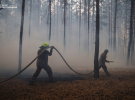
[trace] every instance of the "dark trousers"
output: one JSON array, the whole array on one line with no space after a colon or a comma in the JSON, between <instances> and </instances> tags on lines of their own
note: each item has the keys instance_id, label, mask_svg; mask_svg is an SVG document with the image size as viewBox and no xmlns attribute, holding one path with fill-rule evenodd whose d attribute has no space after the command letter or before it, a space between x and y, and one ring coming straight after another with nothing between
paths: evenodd
<instances>
[{"instance_id":1,"label":"dark trousers","mask_svg":"<svg viewBox=\"0 0 135 100\"><path fill-rule=\"evenodd\" d=\"M31 79L31 81L34 81L40 73L42 69L43 68L47 73L49 77L49 80L52 80L53 78L52 71L51 67L47 64L48 65L38 66L37 67L37 68Z\"/></svg>"},{"instance_id":2,"label":"dark trousers","mask_svg":"<svg viewBox=\"0 0 135 100\"><path fill-rule=\"evenodd\" d=\"M103 64L99 66L99 68L100 70L101 66L108 77L109 73L105 64Z\"/></svg>"}]
</instances>

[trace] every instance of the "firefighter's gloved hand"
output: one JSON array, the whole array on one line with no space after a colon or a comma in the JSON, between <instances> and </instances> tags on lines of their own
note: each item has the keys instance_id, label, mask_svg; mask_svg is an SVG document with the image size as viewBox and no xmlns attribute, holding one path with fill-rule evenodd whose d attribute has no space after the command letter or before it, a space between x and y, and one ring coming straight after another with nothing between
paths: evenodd
<instances>
[{"instance_id":1,"label":"firefighter's gloved hand","mask_svg":"<svg viewBox=\"0 0 135 100\"><path fill-rule=\"evenodd\" d=\"M55 46L52 46L50 51L52 52L54 47Z\"/></svg>"},{"instance_id":2,"label":"firefighter's gloved hand","mask_svg":"<svg viewBox=\"0 0 135 100\"><path fill-rule=\"evenodd\" d=\"M54 46L52 46L51 49L54 49Z\"/></svg>"},{"instance_id":3,"label":"firefighter's gloved hand","mask_svg":"<svg viewBox=\"0 0 135 100\"><path fill-rule=\"evenodd\" d=\"M107 61L107 63L110 63L110 61Z\"/></svg>"}]
</instances>

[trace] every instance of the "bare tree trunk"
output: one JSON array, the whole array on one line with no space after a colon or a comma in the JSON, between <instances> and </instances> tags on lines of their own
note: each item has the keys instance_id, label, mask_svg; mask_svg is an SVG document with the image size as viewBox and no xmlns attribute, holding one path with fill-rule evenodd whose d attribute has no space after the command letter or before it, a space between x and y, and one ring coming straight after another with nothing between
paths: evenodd
<instances>
[{"instance_id":1,"label":"bare tree trunk","mask_svg":"<svg viewBox=\"0 0 135 100\"><path fill-rule=\"evenodd\" d=\"M88 0L88 55L89 53L89 24L90 22L89 17L90 13L89 15L90 9L90 0Z\"/></svg>"},{"instance_id":2,"label":"bare tree trunk","mask_svg":"<svg viewBox=\"0 0 135 100\"><path fill-rule=\"evenodd\" d=\"M87 8L86 10L87 7L86 0L84 0L84 24L88 23L87 22Z\"/></svg>"},{"instance_id":3,"label":"bare tree trunk","mask_svg":"<svg viewBox=\"0 0 135 100\"><path fill-rule=\"evenodd\" d=\"M112 6L113 8L112 4L112 0L111 1L111 35L110 40L111 50L112 48L112 25L113 27L112 22L113 22L112 19Z\"/></svg>"},{"instance_id":4,"label":"bare tree trunk","mask_svg":"<svg viewBox=\"0 0 135 100\"><path fill-rule=\"evenodd\" d=\"M78 15L77 6L77 2L76 4L76 13L77 25L77 34L78 32Z\"/></svg>"},{"instance_id":5,"label":"bare tree trunk","mask_svg":"<svg viewBox=\"0 0 135 100\"><path fill-rule=\"evenodd\" d=\"M90 0L88 0L88 36L89 34L89 24L90 22L89 17L90 13L89 15L90 9Z\"/></svg>"},{"instance_id":6,"label":"bare tree trunk","mask_svg":"<svg viewBox=\"0 0 135 100\"><path fill-rule=\"evenodd\" d=\"M31 25L31 17L32 5L32 0L30 0L30 7L29 20L29 39L30 37Z\"/></svg>"},{"instance_id":7,"label":"bare tree trunk","mask_svg":"<svg viewBox=\"0 0 135 100\"><path fill-rule=\"evenodd\" d=\"M131 64L133 64L134 51L134 40L132 41L131 50Z\"/></svg>"},{"instance_id":8,"label":"bare tree trunk","mask_svg":"<svg viewBox=\"0 0 135 100\"><path fill-rule=\"evenodd\" d=\"M127 60L127 66L129 63L130 55L130 51L132 50L130 50L132 42L133 31L132 24L133 18L132 20L133 14L133 5L134 7L133 2L135 1L131 0L131 11L130 15L131 13L130 18L130 28L129 41L128 47Z\"/></svg>"},{"instance_id":9,"label":"bare tree trunk","mask_svg":"<svg viewBox=\"0 0 135 100\"><path fill-rule=\"evenodd\" d=\"M96 35L95 40L96 38L95 43L95 50L94 63L94 76L95 78L99 78L99 72L98 63L99 49L99 0L96 0Z\"/></svg>"},{"instance_id":10,"label":"bare tree trunk","mask_svg":"<svg viewBox=\"0 0 135 100\"><path fill-rule=\"evenodd\" d=\"M57 41L58 39L58 4L59 0L57 2Z\"/></svg>"},{"instance_id":11,"label":"bare tree trunk","mask_svg":"<svg viewBox=\"0 0 135 100\"><path fill-rule=\"evenodd\" d=\"M39 31L39 27L40 17L39 13L40 15L40 5L41 7L40 3L41 5L40 0L38 0L38 28L37 26L38 29L37 30Z\"/></svg>"},{"instance_id":12,"label":"bare tree trunk","mask_svg":"<svg viewBox=\"0 0 135 100\"><path fill-rule=\"evenodd\" d=\"M108 20L109 24L109 47L111 43L111 41L110 37L111 39L110 34L110 5L109 1L111 0L108 0L109 12L109 19L108 17L109 21Z\"/></svg>"},{"instance_id":13,"label":"bare tree trunk","mask_svg":"<svg viewBox=\"0 0 135 100\"><path fill-rule=\"evenodd\" d=\"M1 4L1 0L0 1L0 10L2 10L3 9Z\"/></svg>"},{"instance_id":14,"label":"bare tree trunk","mask_svg":"<svg viewBox=\"0 0 135 100\"><path fill-rule=\"evenodd\" d=\"M51 38L51 0L49 0L49 8L50 12L49 10L50 18L50 22L49 35L49 42Z\"/></svg>"},{"instance_id":15,"label":"bare tree trunk","mask_svg":"<svg viewBox=\"0 0 135 100\"><path fill-rule=\"evenodd\" d=\"M81 36L81 33L80 35L81 32L80 33L81 30L81 0L80 1L80 9L79 13L80 11L79 18L79 50L80 48L80 42L81 38L80 40Z\"/></svg>"},{"instance_id":16,"label":"bare tree trunk","mask_svg":"<svg viewBox=\"0 0 135 100\"><path fill-rule=\"evenodd\" d=\"M71 6L71 35L72 33L72 4ZM71 5L73 2L73 0L71 0Z\"/></svg>"},{"instance_id":17,"label":"bare tree trunk","mask_svg":"<svg viewBox=\"0 0 135 100\"><path fill-rule=\"evenodd\" d=\"M19 48L19 61L18 72L22 71L21 70L21 66L22 54L22 44L23 32L23 28L24 20L24 16L25 4L25 0L23 0L22 3L22 11L21 22L20 31L20 35Z\"/></svg>"},{"instance_id":18,"label":"bare tree trunk","mask_svg":"<svg viewBox=\"0 0 135 100\"><path fill-rule=\"evenodd\" d=\"M127 31L127 1L124 3L126 4L125 15L125 28L124 32L125 30L124 37L124 46L123 44L124 48L124 53L126 50L126 43ZM125 52L124 55L125 57Z\"/></svg>"},{"instance_id":19,"label":"bare tree trunk","mask_svg":"<svg viewBox=\"0 0 135 100\"><path fill-rule=\"evenodd\" d=\"M55 0L54 1L54 27L55 25L55 8L56 4L55 6Z\"/></svg>"},{"instance_id":20,"label":"bare tree trunk","mask_svg":"<svg viewBox=\"0 0 135 100\"><path fill-rule=\"evenodd\" d=\"M115 0L115 8L114 21L114 32L113 45L113 50L116 51L116 23L117 11L117 0Z\"/></svg>"},{"instance_id":21,"label":"bare tree trunk","mask_svg":"<svg viewBox=\"0 0 135 100\"><path fill-rule=\"evenodd\" d=\"M92 33L93 33L91 37L93 37L91 39L93 45L94 40L94 36L95 28L95 16L94 15L95 11L94 8L95 10L94 3L95 0L93 0L93 11L92 24L93 28L91 29L93 29Z\"/></svg>"},{"instance_id":22,"label":"bare tree trunk","mask_svg":"<svg viewBox=\"0 0 135 100\"><path fill-rule=\"evenodd\" d=\"M71 26L70 19L71 21L70 17L71 15L70 14L71 10L70 12L71 8L71 6L70 8L71 4L67 5L69 6L69 10L68 15L69 16L68 19L68 33L71 33Z\"/></svg>"},{"instance_id":23,"label":"bare tree trunk","mask_svg":"<svg viewBox=\"0 0 135 100\"><path fill-rule=\"evenodd\" d=\"M66 30L65 25L66 27L66 6L67 0L64 0L64 50L66 47L66 33L65 35Z\"/></svg>"}]
</instances>

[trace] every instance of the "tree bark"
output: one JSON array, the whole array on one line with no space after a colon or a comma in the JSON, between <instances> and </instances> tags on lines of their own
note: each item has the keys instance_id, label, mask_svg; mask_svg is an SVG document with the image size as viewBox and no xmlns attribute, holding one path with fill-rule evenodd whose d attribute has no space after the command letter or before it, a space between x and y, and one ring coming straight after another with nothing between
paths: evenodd
<instances>
[{"instance_id":1,"label":"tree bark","mask_svg":"<svg viewBox=\"0 0 135 100\"><path fill-rule=\"evenodd\" d=\"M18 72L22 71L21 70L21 66L22 56L22 44L23 32L23 28L24 20L24 16L25 4L25 0L23 0L22 3L22 10L21 21L20 32L20 36L19 49L19 61Z\"/></svg>"},{"instance_id":2,"label":"tree bark","mask_svg":"<svg viewBox=\"0 0 135 100\"><path fill-rule=\"evenodd\" d=\"M113 34L112 30L112 25L113 27L112 23L113 25L112 21L113 23L112 18L112 6L113 8L112 4L112 0L111 1L111 19L110 17L111 21L111 30L110 28L111 32L111 35L110 40L111 50L112 48L112 32Z\"/></svg>"},{"instance_id":3,"label":"tree bark","mask_svg":"<svg viewBox=\"0 0 135 100\"><path fill-rule=\"evenodd\" d=\"M113 45L113 50L116 51L116 23L117 11L117 0L115 0L115 8L114 21L114 32Z\"/></svg>"},{"instance_id":4,"label":"tree bark","mask_svg":"<svg viewBox=\"0 0 135 100\"><path fill-rule=\"evenodd\" d=\"M71 6L71 35L72 33L72 4ZM71 5L73 2L73 0L71 0Z\"/></svg>"},{"instance_id":5,"label":"tree bark","mask_svg":"<svg viewBox=\"0 0 135 100\"><path fill-rule=\"evenodd\" d=\"M109 24L109 47L111 43L111 41L110 37L111 39L110 34L110 5L109 1L111 0L108 0L109 12L109 19L108 17L109 21L108 20Z\"/></svg>"},{"instance_id":6,"label":"tree bark","mask_svg":"<svg viewBox=\"0 0 135 100\"><path fill-rule=\"evenodd\" d=\"M81 29L81 0L80 1L80 9L79 13L80 11L79 18L79 49L80 51L80 46L81 34L80 35L81 31L80 33Z\"/></svg>"},{"instance_id":7,"label":"tree bark","mask_svg":"<svg viewBox=\"0 0 135 100\"><path fill-rule=\"evenodd\" d=\"M94 8L95 10L94 4L94 0L93 1L93 11L92 24L93 28L91 29L93 29L92 33L94 34L91 34L92 36L91 35L92 39L91 37L92 45L94 41L94 37L95 27L95 17L94 14L95 12Z\"/></svg>"},{"instance_id":8,"label":"tree bark","mask_svg":"<svg viewBox=\"0 0 135 100\"><path fill-rule=\"evenodd\" d=\"M49 35L49 42L51 38L51 0L49 0L49 12L50 18L50 22Z\"/></svg>"},{"instance_id":9,"label":"tree bark","mask_svg":"<svg viewBox=\"0 0 135 100\"><path fill-rule=\"evenodd\" d=\"M96 0L96 31L95 44L95 50L94 63L94 76L95 78L99 78L99 73L98 62L99 48L99 0Z\"/></svg>"},{"instance_id":10,"label":"tree bark","mask_svg":"<svg viewBox=\"0 0 135 100\"><path fill-rule=\"evenodd\" d=\"M66 25L66 5L67 1L65 0L64 1L64 50L66 47L66 35L65 31L66 33L66 27L65 29Z\"/></svg>"},{"instance_id":11,"label":"tree bark","mask_svg":"<svg viewBox=\"0 0 135 100\"><path fill-rule=\"evenodd\" d=\"M126 46L127 38L126 40L127 34L127 0L125 3L126 7L125 12L125 27L124 40L124 52L126 51L127 45ZM124 54L125 57L125 53Z\"/></svg>"},{"instance_id":12,"label":"tree bark","mask_svg":"<svg viewBox=\"0 0 135 100\"><path fill-rule=\"evenodd\" d=\"M90 22L89 17L90 13L89 15L90 9L90 0L88 0L88 56L89 54L89 24Z\"/></svg>"},{"instance_id":13,"label":"tree bark","mask_svg":"<svg viewBox=\"0 0 135 100\"><path fill-rule=\"evenodd\" d=\"M130 18L130 29L129 40L128 47L127 60L127 66L129 64L130 54L131 49L130 51L131 48L132 41L133 33L133 29L132 24L133 20L132 16L133 18L133 8L134 4L133 6L134 1L132 0L131 1L131 11L130 15L131 13Z\"/></svg>"},{"instance_id":14,"label":"tree bark","mask_svg":"<svg viewBox=\"0 0 135 100\"><path fill-rule=\"evenodd\" d=\"M88 36L89 34L89 22L90 24L89 19L89 17L90 13L89 15L90 9L90 0L88 0Z\"/></svg>"},{"instance_id":15,"label":"tree bark","mask_svg":"<svg viewBox=\"0 0 135 100\"><path fill-rule=\"evenodd\" d=\"M38 0L38 23L37 30L39 31L40 18L40 7L41 5L40 0Z\"/></svg>"},{"instance_id":16,"label":"tree bark","mask_svg":"<svg viewBox=\"0 0 135 100\"><path fill-rule=\"evenodd\" d=\"M87 8L86 10L87 7L86 0L84 0L84 24L88 23L87 22ZM89 2L89 1L88 0L88 2Z\"/></svg>"},{"instance_id":17,"label":"tree bark","mask_svg":"<svg viewBox=\"0 0 135 100\"><path fill-rule=\"evenodd\" d=\"M3 9L1 4L1 0L0 1L0 10L2 10Z\"/></svg>"},{"instance_id":18,"label":"tree bark","mask_svg":"<svg viewBox=\"0 0 135 100\"><path fill-rule=\"evenodd\" d=\"M58 40L58 13L59 15L58 10L58 4L59 0L57 2L57 42Z\"/></svg>"},{"instance_id":19,"label":"tree bark","mask_svg":"<svg viewBox=\"0 0 135 100\"><path fill-rule=\"evenodd\" d=\"M55 0L54 1L54 27L55 25L55 8L56 4L55 6ZM58 2L58 1L57 0L57 2Z\"/></svg>"},{"instance_id":20,"label":"tree bark","mask_svg":"<svg viewBox=\"0 0 135 100\"><path fill-rule=\"evenodd\" d=\"M30 0L30 8L29 21L29 39L30 37L31 25L31 17L32 5L32 0Z\"/></svg>"}]
</instances>

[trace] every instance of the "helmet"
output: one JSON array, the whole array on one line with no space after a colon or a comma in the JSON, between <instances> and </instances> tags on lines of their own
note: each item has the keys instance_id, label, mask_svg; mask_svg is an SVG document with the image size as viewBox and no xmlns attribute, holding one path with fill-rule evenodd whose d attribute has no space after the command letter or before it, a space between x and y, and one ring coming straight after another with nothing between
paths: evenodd
<instances>
[{"instance_id":1,"label":"helmet","mask_svg":"<svg viewBox=\"0 0 135 100\"><path fill-rule=\"evenodd\" d=\"M45 47L49 46L49 44L45 42L41 45Z\"/></svg>"},{"instance_id":2,"label":"helmet","mask_svg":"<svg viewBox=\"0 0 135 100\"><path fill-rule=\"evenodd\" d=\"M108 50L106 49L103 51L106 53L108 53Z\"/></svg>"}]
</instances>

